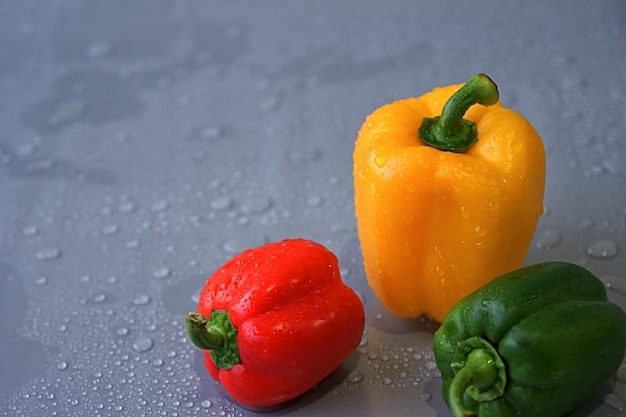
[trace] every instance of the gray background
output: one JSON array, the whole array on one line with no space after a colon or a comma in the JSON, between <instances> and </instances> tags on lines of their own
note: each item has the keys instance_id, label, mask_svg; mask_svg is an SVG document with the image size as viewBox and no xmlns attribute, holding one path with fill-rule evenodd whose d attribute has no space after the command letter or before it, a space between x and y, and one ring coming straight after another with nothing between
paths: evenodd
<instances>
[{"instance_id":1,"label":"gray background","mask_svg":"<svg viewBox=\"0 0 626 417\"><path fill-rule=\"evenodd\" d=\"M365 285L353 215L352 150L359 127L367 115L385 102L425 93L436 86L463 82L476 72L486 72L499 84L502 102L526 116L543 137L547 150L546 214L542 218L526 263L558 258L584 264L607 283L611 299L626 306L625 206L626 146L626 3L622 1L397 1L225 2L190 0L88 1L84 0L0 1L0 364L0 416L154 416L255 415L225 400L203 370L201 354L186 341L184 313L194 309L198 290L214 269L243 248L298 235L324 243L339 256L344 280L362 295L367 313L367 330L361 347L337 372L303 397L274 415L450 416L441 399L430 345L435 324L423 319L399 320L383 309ZM616 378L577 411L578 416L619 416L626 400L624 365Z\"/></svg>"}]
</instances>

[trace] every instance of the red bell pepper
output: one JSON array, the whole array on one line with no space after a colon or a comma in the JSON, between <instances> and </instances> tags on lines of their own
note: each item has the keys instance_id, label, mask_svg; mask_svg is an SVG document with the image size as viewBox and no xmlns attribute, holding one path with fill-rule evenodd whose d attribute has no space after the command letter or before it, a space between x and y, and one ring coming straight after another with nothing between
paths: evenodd
<instances>
[{"instance_id":1,"label":"red bell pepper","mask_svg":"<svg viewBox=\"0 0 626 417\"><path fill-rule=\"evenodd\" d=\"M190 340L199 348L205 349L205 365L213 379L217 381L236 402L253 407L267 407L276 405L297 397L311 389L329 375L347 359L360 343L364 327L364 310L360 298L342 281L336 256L322 245L305 239L294 239L265 245L255 249L249 249L234 257L215 272L207 281L200 295L198 312L187 315L187 329Z\"/></svg>"}]
</instances>

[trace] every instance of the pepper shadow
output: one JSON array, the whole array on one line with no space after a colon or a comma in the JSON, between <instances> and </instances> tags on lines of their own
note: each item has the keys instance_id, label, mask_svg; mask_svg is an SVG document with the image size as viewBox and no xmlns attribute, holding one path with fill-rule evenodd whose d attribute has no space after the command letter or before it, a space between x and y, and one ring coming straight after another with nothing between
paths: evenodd
<instances>
[{"instance_id":1,"label":"pepper shadow","mask_svg":"<svg viewBox=\"0 0 626 417\"><path fill-rule=\"evenodd\" d=\"M377 330L379 332L391 335L402 336L414 335L420 333L432 336L441 324L434 320L427 315L422 315L415 318L403 318L398 316L386 309L369 288L368 290L362 293L363 297L366 301L364 304L366 315L366 325Z\"/></svg>"},{"instance_id":2,"label":"pepper shadow","mask_svg":"<svg viewBox=\"0 0 626 417\"><path fill-rule=\"evenodd\" d=\"M27 294L23 287L23 281L17 270L0 260L0 315L5 319L0 321L0 338L2 350L0 357L0 395L11 392L34 378L43 375L45 364L46 353L42 344L24 339L18 331L21 321L26 314L28 305Z\"/></svg>"},{"instance_id":3,"label":"pepper shadow","mask_svg":"<svg viewBox=\"0 0 626 417\"><path fill-rule=\"evenodd\" d=\"M577 408L568 415L568 417L585 417L595 415L597 410L607 406L605 400L606 396L614 392L616 382L613 378L604 384Z\"/></svg>"},{"instance_id":4,"label":"pepper shadow","mask_svg":"<svg viewBox=\"0 0 626 417\"><path fill-rule=\"evenodd\" d=\"M197 398L209 398L220 397L225 399L235 406L245 410L247 416L265 416L269 415L276 416L290 415L296 412L305 409L312 412L326 414L330 408L336 411L345 408L346 415L350 415L352 400L347 401L345 395L334 397L338 400L337 404L329 404L329 399L334 399L330 394L347 383L350 373L356 369L360 356L356 351L338 368L323 380L310 390L298 397L284 403L269 407L250 407L239 403L232 399L228 393L216 382L210 376L204 368L205 353L198 350L194 355L194 367L201 376L201 383ZM360 408L367 400L367 395L359 395L359 390L354 390L354 394L359 396ZM320 361L325 360L321 356Z\"/></svg>"},{"instance_id":5,"label":"pepper shadow","mask_svg":"<svg viewBox=\"0 0 626 417\"><path fill-rule=\"evenodd\" d=\"M347 400L347 395L342 391L342 396L334 396L338 401L331 403L334 398L330 396L334 390L341 390L343 385L347 383L350 373L356 370L360 356L357 352L353 352L353 354L332 373L313 388L301 396L286 403L282 407L277 410L272 410L274 415L289 415L299 410L307 409L316 414L321 413L327 414L329 409L332 409L334 414L339 414L344 415L344 413L339 411L344 408L347 416L353 410L353 406L349 405L355 400ZM359 403L361 409L367 400L367 396L360 396ZM264 410L251 410L259 414ZM358 395L358 390L355 390L353 394ZM323 356L319 360L324 361ZM319 403L319 409L315 408Z\"/></svg>"}]
</instances>

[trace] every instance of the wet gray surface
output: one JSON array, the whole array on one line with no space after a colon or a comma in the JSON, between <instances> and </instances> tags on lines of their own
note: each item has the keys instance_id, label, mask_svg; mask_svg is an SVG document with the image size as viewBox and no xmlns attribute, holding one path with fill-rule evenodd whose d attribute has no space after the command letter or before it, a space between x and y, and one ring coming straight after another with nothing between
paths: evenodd
<instances>
[{"instance_id":1,"label":"wet gray surface","mask_svg":"<svg viewBox=\"0 0 626 417\"><path fill-rule=\"evenodd\" d=\"M206 277L233 254L268 241L299 236L321 241L338 255L345 281L362 295L368 315L363 345L339 370L304 397L269 415L450 416L442 401L430 345L436 324L420 319L402 321L385 311L368 289L363 275L353 213L352 150L360 124L376 107L393 100L422 94L437 86L463 82L476 72L486 72L499 84L502 102L526 116L543 136L547 150L546 214L542 218L526 263L555 259L582 263L606 281L611 299L626 307L626 195L626 3L619 1L591 2L468 2L344 1L223 3L191 0L35 1L0 1L0 312L0 416L249 416L257 414L226 401L204 371L200 353L185 340L184 319ZM626 407L626 370L623 365L615 378L576 412L575 416L619 416Z\"/></svg>"}]
</instances>

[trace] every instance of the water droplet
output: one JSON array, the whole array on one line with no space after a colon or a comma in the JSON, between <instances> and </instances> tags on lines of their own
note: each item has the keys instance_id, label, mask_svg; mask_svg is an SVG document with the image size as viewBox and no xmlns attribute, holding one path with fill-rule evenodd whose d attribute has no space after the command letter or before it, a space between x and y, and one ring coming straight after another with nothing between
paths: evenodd
<instances>
[{"instance_id":1,"label":"water droplet","mask_svg":"<svg viewBox=\"0 0 626 417\"><path fill-rule=\"evenodd\" d=\"M68 363L64 361L57 363L57 369L60 370L66 370L68 367Z\"/></svg>"},{"instance_id":2,"label":"water droplet","mask_svg":"<svg viewBox=\"0 0 626 417\"><path fill-rule=\"evenodd\" d=\"M117 329L116 334L120 336L125 336L129 334L129 332L128 328L124 327L119 327L121 328Z\"/></svg>"},{"instance_id":3,"label":"water droplet","mask_svg":"<svg viewBox=\"0 0 626 417\"><path fill-rule=\"evenodd\" d=\"M341 223L335 224L330 227L331 232L336 233L348 233L352 232L356 230L356 226L355 224L351 222L346 222L348 223Z\"/></svg>"},{"instance_id":4,"label":"water droplet","mask_svg":"<svg viewBox=\"0 0 626 417\"><path fill-rule=\"evenodd\" d=\"M619 251L619 247L615 241L606 239L608 240L601 240L594 242L588 246L586 254L592 258L599 259L608 259L613 258L618 255Z\"/></svg>"},{"instance_id":5,"label":"water droplet","mask_svg":"<svg viewBox=\"0 0 626 417\"><path fill-rule=\"evenodd\" d=\"M165 210L169 208L169 202L166 200L159 200L151 205L150 208L153 212L160 212Z\"/></svg>"},{"instance_id":6,"label":"water droplet","mask_svg":"<svg viewBox=\"0 0 626 417\"><path fill-rule=\"evenodd\" d=\"M156 278L165 278L171 275L171 270L168 268L164 266L162 267L160 267L153 272L153 276Z\"/></svg>"},{"instance_id":7,"label":"water droplet","mask_svg":"<svg viewBox=\"0 0 626 417\"><path fill-rule=\"evenodd\" d=\"M36 254L36 258L41 261L51 261L60 258L61 254L61 250L54 248L48 248L38 251Z\"/></svg>"},{"instance_id":8,"label":"water droplet","mask_svg":"<svg viewBox=\"0 0 626 417\"><path fill-rule=\"evenodd\" d=\"M87 109L87 104L85 100L78 98L72 98L68 100L60 103L48 120L48 123L52 126L73 122L81 118Z\"/></svg>"},{"instance_id":9,"label":"water droplet","mask_svg":"<svg viewBox=\"0 0 626 417\"><path fill-rule=\"evenodd\" d=\"M30 156L35 155L38 149L41 144L41 139L40 137L38 142L28 143L19 146L16 150L16 154L23 157L26 156ZM2 153L0 149L0 151L0 156Z\"/></svg>"},{"instance_id":10,"label":"water droplet","mask_svg":"<svg viewBox=\"0 0 626 417\"><path fill-rule=\"evenodd\" d=\"M43 286L47 284L47 278L45 277L40 277L35 280L35 284L39 286Z\"/></svg>"},{"instance_id":11,"label":"water droplet","mask_svg":"<svg viewBox=\"0 0 626 417\"><path fill-rule=\"evenodd\" d=\"M616 293L623 296L626 296L626 279L622 277L610 276L603 276L601 278L605 285L607 289Z\"/></svg>"},{"instance_id":12,"label":"water droplet","mask_svg":"<svg viewBox=\"0 0 626 417\"><path fill-rule=\"evenodd\" d=\"M323 201L323 197L322 197L318 195L308 197L306 203L309 206L317 206L321 205Z\"/></svg>"},{"instance_id":13,"label":"water droplet","mask_svg":"<svg viewBox=\"0 0 626 417\"><path fill-rule=\"evenodd\" d=\"M200 300L200 297L201 289L197 289L191 296L191 300L194 304L198 304Z\"/></svg>"},{"instance_id":14,"label":"water droplet","mask_svg":"<svg viewBox=\"0 0 626 417\"><path fill-rule=\"evenodd\" d=\"M223 211L228 209L232 207L233 203L233 201L231 197L227 196L221 196L211 201L209 205L212 210L219 211Z\"/></svg>"},{"instance_id":15,"label":"water droplet","mask_svg":"<svg viewBox=\"0 0 626 417\"><path fill-rule=\"evenodd\" d=\"M388 386L393 384L393 379L389 377L385 377L382 382L383 384Z\"/></svg>"},{"instance_id":16,"label":"water droplet","mask_svg":"<svg viewBox=\"0 0 626 417\"><path fill-rule=\"evenodd\" d=\"M181 107L185 107L188 106L193 103L194 100L193 99L190 95L186 94L182 94L184 95L179 96L177 100L177 104Z\"/></svg>"},{"instance_id":17,"label":"water droplet","mask_svg":"<svg viewBox=\"0 0 626 417\"><path fill-rule=\"evenodd\" d=\"M135 249L139 247L140 246L140 242L137 240L129 240L131 241L127 241L124 246L129 249Z\"/></svg>"},{"instance_id":18,"label":"water droplet","mask_svg":"<svg viewBox=\"0 0 626 417\"><path fill-rule=\"evenodd\" d=\"M214 140L224 136L224 128L217 126L205 126L198 130L198 135L200 139L209 140Z\"/></svg>"},{"instance_id":19,"label":"water droplet","mask_svg":"<svg viewBox=\"0 0 626 417\"><path fill-rule=\"evenodd\" d=\"M348 376L348 380L350 383L357 384L363 381L364 377L364 376L361 372L355 371L351 371Z\"/></svg>"},{"instance_id":20,"label":"water droplet","mask_svg":"<svg viewBox=\"0 0 626 417\"><path fill-rule=\"evenodd\" d=\"M617 411L621 412L626 410L626 405L623 401L613 394L609 394L605 396L604 396L603 400L605 404Z\"/></svg>"},{"instance_id":21,"label":"water droplet","mask_svg":"<svg viewBox=\"0 0 626 417\"><path fill-rule=\"evenodd\" d=\"M250 214L251 213L261 213L269 209L272 205L272 201L269 197L260 195L258 196L252 196L242 201L239 208L242 213Z\"/></svg>"},{"instance_id":22,"label":"water droplet","mask_svg":"<svg viewBox=\"0 0 626 417\"><path fill-rule=\"evenodd\" d=\"M274 96L269 96L262 99L257 103L257 107L259 111L265 112L273 110L277 108L279 103L279 99L278 96L272 95Z\"/></svg>"},{"instance_id":23,"label":"water droplet","mask_svg":"<svg viewBox=\"0 0 626 417\"><path fill-rule=\"evenodd\" d=\"M10 154L6 153L3 152L1 148L0 149L0 162L4 164L8 164L12 161L12 157Z\"/></svg>"},{"instance_id":24,"label":"water droplet","mask_svg":"<svg viewBox=\"0 0 626 417\"><path fill-rule=\"evenodd\" d=\"M37 226L31 225L33 226L27 226L22 229L22 235L29 238L32 237L39 235L39 229Z\"/></svg>"},{"instance_id":25,"label":"water droplet","mask_svg":"<svg viewBox=\"0 0 626 417\"><path fill-rule=\"evenodd\" d=\"M480 226L476 226L474 230L476 236L479 237L484 237L487 233L487 232L484 228L479 225Z\"/></svg>"},{"instance_id":26,"label":"water droplet","mask_svg":"<svg viewBox=\"0 0 626 417\"><path fill-rule=\"evenodd\" d=\"M113 49L112 43L108 41L96 41L89 45L86 51L87 57L91 59L100 59L105 57L110 54Z\"/></svg>"},{"instance_id":27,"label":"water droplet","mask_svg":"<svg viewBox=\"0 0 626 417\"><path fill-rule=\"evenodd\" d=\"M425 392L419 395L419 401L422 402L427 402L431 400L432 398L432 393Z\"/></svg>"},{"instance_id":28,"label":"water droplet","mask_svg":"<svg viewBox=\"0 0 626 417\"><path fill-rule=\"evenodd\" d=\"M154 345L154 343L152 339L148 337L140 337L133 341L133 342L132 346L135 351L140 352L145 352L151 350Z\"/></svg>"},{"instance_id":29,"label":"water droplet","mask_svg":"<svg viewBox=\"0 0 626 417\"><path fill-rule=\"evenodd\" d=\"M433 361L427 361L425 364L425 368L430 371L437 369L437 366L435 362Z\"/></svg>"},{"instance_id":30,"label":"water droplet","mask_svg":"<svg viewBox=\"0 0 626 417\"><path fill-rule=\"evenodd\" d=\"M550 250L560 245L562 241L562 235L557 231L552 229L548 229L539 233L536 239L536 246L541 249Z\"/></svg>"},{"instance_id":31,"label":"water droplet","mask_svg":"<svg viewBox=\"0 0 626 417\"><path fill-rule=\"evenodd\" d=\"M374 162L378 168L382 168L386 165L387 161L387 157L384 155L376 155L374 159Z\"/></svg>"},{"instance_id":32,"label":"water droplet","mask_svg":"<svg viewBox=\"0 0 626 417\"><path fill-rule=\"evenodd\" d=\"M212 407L212 402L209 400L203 400L202 402L201 400L200 406L204 409L208 409Z\"/></svg>"},{"instance_id":33,"label":"water droplet","mask_svg":"<svg viewBox=\"0 0 626 417\"><path fill-rule=\"evenodd\" d=\"M93 302L96 303L102 303L106 301L107 299L107 295L103 293L99 293L93 297Z\"/></svg>"},{"instance_id":34,"label":"water droplet","mask_svg":"<svg viewBox=\"0 0 626 417\"><path fill-rule=\"evenodd\" d=\"M118 234L120 232L120 228L118 225L114 224L111 224L104 226L101 231L103 232L101 233L106 236L110 236Z\"/></svg>"},{"instance_id":35,"label":"water droplet","mask_svg":"<svg viewBox=\"0 0 626 417\"><path fill-rule=\"evenodd\" d=\"M136 207L135 203L130 201L127 201L122 203L118 206L118 210L122 213L131 213L135 211Z\"/></svg>"},{"instance_id":36,"label":"water droplet","mask_svg":"<svg viewBox=\"0 0 626 417\"><path fill-rule=\"evenodd\" d=\"M605 168L608 173L617 177L626 177L626 164L623 160L623 158L614 157L614 158L602 162L602 166Z\"/></svg>"},{"instance_id":37,"label":"water droplet","mask_svg":"<svg viewBox=\"0 0 626 417\"><path fill-rule=\"evenodd\" d=\"M143 294L136 296L133 301L133 304L138 305L144 305L148 304L151 300L150 296L146 294Z\"/></svg>"},{"instance_id":38,"label":"water droplet","mask_svg":"<svg viewBox=\"0 0 626 417\"><path fill-rule=\"evenodd\" d=\"M578 227L579 230L589 230L594 226L595 222L591 219L584 219L579 222Z\"/></svg>"},{"instance_id":39,"label":"water droplet","mask_svg":"<svg viewBox=\"0 0 626 417\"><path fill-rule=\"evenodd\" d=\"M130 138L130 133L126 131L120 131L116 136L117 141L120 142L127 142Z\"/></svg>"}]
</instances>

